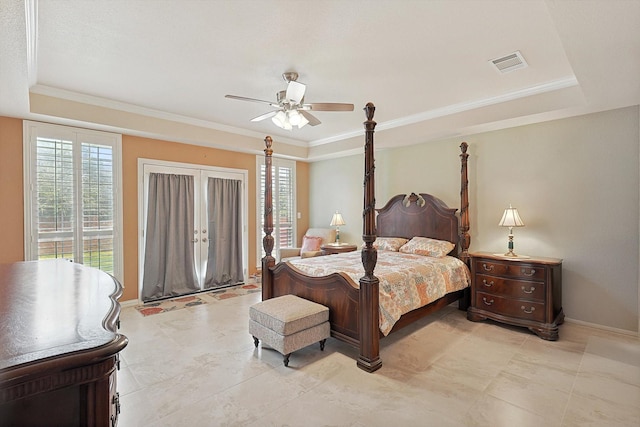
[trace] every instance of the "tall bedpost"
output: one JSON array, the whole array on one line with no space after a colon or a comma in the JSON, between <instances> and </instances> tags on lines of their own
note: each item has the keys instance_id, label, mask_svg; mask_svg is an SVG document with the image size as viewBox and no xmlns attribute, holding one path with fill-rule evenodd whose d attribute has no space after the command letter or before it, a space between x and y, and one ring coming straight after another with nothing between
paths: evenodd
<instances>
[{"instance_id":1,"label":"tall bedpost","mask_svg":"<svg viewBox=\"0 0 640 427\"><path fill-rule=\"evenodd\" d=\"M372 103L367 103L365 110L367 119L364 123L365 129L365 138L364 193L363 228L363 240L365 244L361 254L365 275L360 279L359 304L359 348L360 352L357 362L358 367L368 372L374 372L383 365L379 355L379 280L374 274L374 270L377 260L377 250L373 247L373 243L376 239L375 220L374 140L373 136L376 123L373 119L375 107Z\"/></svg>"},{"instance_id":2,"label":"tall bedpost","mask_svg":"<svg viewBox=\"0 0 640 427\"><path fill-rule=\"evenodd\" d=\"M471 259L468 251L471 238L469 233L470 225L469 217L468 182L467 168L468 156L467 151L468 145L465 141L460 144L461 152L460 156L461 162L461 189L460 194L461 198L460 219L461 219L459 240L460 250L459 258L470 268ZM466 311L470 305L471 301L471 297L470 288L466 288L462 297L458 301L458 309Z\"/></svg>"},{"instance_id":3,"label":"tall bedpost","mask_svg":"<svg viewBox=\"0 0 640 427\"><path fill-rule=\"evenodd\" d=\"M272 276L269 272L269 268L275 266L275 260L272 254L274 243L274 239L272 235L273 229L273 212L272 189L272 137L266 136L264 140L266 146L265 151L265 178L264 201L264 228L263 247L266 255L262 259L262 270L261 274L262 280L262 300L266 300L273 297Z\"/></svg>"},{"instance_id":4,"label":"tall bedpost","mask_svg":"<svg viewBox=\"0 0 640 427\"><path fill-rule=\"evenodd\" d=\"M461 200L460 219L461 217L460 236L459 242L461 251L459 257L459 258L468 265L470 258L468 250L471 238L469 233L470 225L469 219L468 180L467 168L468 158L467 150L468 145L465 141L460 144L461 152L460 156L461 162L461 188L460 192Z\"/></svg>"}]
</instances>

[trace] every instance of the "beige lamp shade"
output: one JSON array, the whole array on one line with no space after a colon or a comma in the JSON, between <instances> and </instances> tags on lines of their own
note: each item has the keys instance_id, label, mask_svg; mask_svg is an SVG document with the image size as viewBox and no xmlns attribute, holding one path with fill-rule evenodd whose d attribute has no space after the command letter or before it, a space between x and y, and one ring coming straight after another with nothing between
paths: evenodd
<instances>
[{"instance_id":1,"label":"beige lamp shade","mask_svg":"<svg viewBox=\"0 0 640 427\"><path fill-rule=\"evenodd\" d=\"M516 208L515 208L510 205L509 208L506 208L500 221L498 225L502 227L509 227L508 244L508 252L501 256L503 256L518 258L529 258L526 256L518 255L514 253L513 227L521 227L525 225L520 216Z\"/></svg>"},{"instance_id":2,"label":"beige lamp shade","mask_svg":"<svg viewBox=\"0 0 640 427\"><path fill-rule=\"evenodd\" d=\"M341 214L337 211L336 212L333 216L331 221L330 226L341 226L346 224Z\"/></svg>"},{"instance_id":3,"label":"beige lamp shade","mask_svg":"<svg viewBox=\"0 0 640 427\"><path fill-rule=\"evenodd\" d=\"M520 227L525 225L520 216L519 215L518 210L510 205L509 208L506 208L500 221L498 225L504 227Z\"/></svg>"}]
</instances>

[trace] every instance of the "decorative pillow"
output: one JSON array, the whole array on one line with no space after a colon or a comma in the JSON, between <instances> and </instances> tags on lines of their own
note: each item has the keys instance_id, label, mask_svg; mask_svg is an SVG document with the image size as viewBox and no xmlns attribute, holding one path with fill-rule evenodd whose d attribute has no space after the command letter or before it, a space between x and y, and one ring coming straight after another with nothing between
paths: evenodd
<instances>
[{"instance_id":1,"label":"decorative pillow","mask_svg":"<svg viewBox=\"0 0 640 427\"><path fill-rule=\"evenodd\" d=\"M320 248L323 241L323 237L314 237L304 235L302 241L301 252L309 252L320 251Z\"/></svg>"},{"instance_id":2,"label":"decorative pillow","mask_svg":"<svg viewBox=\"0 0 640 427\"><path fill-rule=\"evenodd\" d=\"M376 249L381 250L393 251L397 252L401 246L408 242L408 239L403 238L391 237L379 237L374 241L373 245Z\"/></svg>"},{"instance_id":3,"label":"decorative pillow","mask_svg":"<svg viewBox=\"0 0 640 427\"><path fill-rule=\"evenodd\" d=\"M452 242L445 241L422 237L414 237L407 243L401 247L400 246L399 252L435 257L445 257L455 246Z\"/></svg>"}]
</instances>

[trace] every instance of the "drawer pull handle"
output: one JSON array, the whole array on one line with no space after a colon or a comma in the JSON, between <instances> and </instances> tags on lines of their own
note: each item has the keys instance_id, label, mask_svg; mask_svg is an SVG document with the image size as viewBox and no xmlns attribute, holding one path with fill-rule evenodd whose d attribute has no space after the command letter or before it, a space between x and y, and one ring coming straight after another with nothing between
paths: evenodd
<instances>
[{"instance_id":1,"label":"drawer pull handle","mask_svg":"<svg viewBox=\"0 0 640 427\"><path fill-rule=\"evenodd\" d=\"M119 393L117 392L113 395L112 399L112 403L115 407L114 415L111 415L111 426L114 427L117 425L120 412L121 411L119 399Z\"/></svg>"},{"instance_id":2,"label":"drawer pull handle","mask_svg":"<svg viewBox=\"0 0 640 427\"><path fill-rule=\"evenodd\" d=\"M486 266L488 265L485 263L482 264L484 270L487 271L491 271L495 268L494 267L493 265Z\"/></svg>"},{"instance_id":3,"label":"drawer pull handle","mask_svg":"<svg viewBox=\"0 0 640 427\"><path fill-rule=\"evenodd\" d=\"M486 279L483 279L483 285L487 287L490 287L494 285L494 281L487 282Z\"/></svg>"},{"instance_id":4,"label":"drawer pull handle","mask_svg":"<svg viewBox=\"0 0 640 427\"><path fill-rule=\"evenodd\" d=\"M527 294L532 294L535 290L535 286L531 286L529 290L525 289L524 285L523 287L522 285L522 291Z\"/></svg>"},{"instance_id":5,"label":"drawer pull handle","mask_svg":"<svg viewBox=\"0 0 640 427\"><path fill-rule=\"evenodd\" d=\"M528 273L525 268L522 268L521 270L521 274L525 275L523 276L528 276L530 277L534 275L536 270L534 269L530 269L530 270Z\"/></svg>"},{"instance_id":6,"label":"drawer pull handle","mask_svg":"<svg viewBox=\"0 0 640 427\"><path fill-rule=\"evenodd\" d=\"M488 305L489 306L493 304L494 302L494 300L492 299L489 301L487 301L486 297L483 297L483 300L484 304Z\"/></svg>"},{"instance_id":7,"label":"drawer pull handle","mask_svg":"<svg viewBox=\"0 0 640 427\"><path fill-rule=\"evenodd\" d=\"M530 314L534 312L535 311L535 307L531 307L530 310L528 310L524 307L526 306L521 306L521 308L525 313Z\"/></svg>"}]
</instances>

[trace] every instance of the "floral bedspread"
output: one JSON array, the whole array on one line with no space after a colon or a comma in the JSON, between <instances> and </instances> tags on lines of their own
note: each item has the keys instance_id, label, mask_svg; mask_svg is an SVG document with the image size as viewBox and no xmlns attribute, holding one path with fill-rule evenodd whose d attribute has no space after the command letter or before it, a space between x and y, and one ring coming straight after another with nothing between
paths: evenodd
<instances>
[{"instance_id":1,"label":"floral bedspread","mask_svg":"<svg viewBox=\"0 0 640 427\"><path fill-rule=\"evenodd\" d=\"M428 304L449 293L468 287L471 282L469 268L457 258L448 256L441 258L387 251L378 251L378 260L373 274L379 279L379 308L380 331L386 336L391 330L396 321L405 313ZM347 274L354 282L355 286L359 288L359 280L364 274L360 251L326 256L292 260L291 264L309 276L318 277L340 272Z\"/></svg>"}]
</instances>

